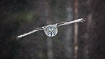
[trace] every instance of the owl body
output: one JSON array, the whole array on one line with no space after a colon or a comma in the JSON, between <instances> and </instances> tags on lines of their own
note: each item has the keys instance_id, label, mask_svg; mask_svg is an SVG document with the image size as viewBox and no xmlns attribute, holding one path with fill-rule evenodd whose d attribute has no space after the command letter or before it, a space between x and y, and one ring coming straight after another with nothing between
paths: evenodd
<instances>
[{"instance_id":1,"label":"owl body","mask_svg":"<svg viewBox=\"0 0 105 59\"><path fill-rule=\"evenodd\" d=\"M45 34L49 37L53 37L53 36L57 35L58 31L57 26L53 25L47 25L49 26L45 26L44 29Z\"/></svg>"}]
</instances>

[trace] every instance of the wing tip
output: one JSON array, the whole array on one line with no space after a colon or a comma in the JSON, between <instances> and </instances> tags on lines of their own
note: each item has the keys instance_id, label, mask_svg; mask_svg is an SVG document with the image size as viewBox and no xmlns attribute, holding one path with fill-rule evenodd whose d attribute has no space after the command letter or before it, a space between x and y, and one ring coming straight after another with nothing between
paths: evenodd
<instances>
[{"instance_id":1,"label":"wing tip","mask_svg":"<svg viewBox=\"0 0 105 59\"><path fill-rule=\"evenodd\" d=\"M86 18L80 18L80 22L82 22L86 21Z\"/></svg>"}]
</instances>

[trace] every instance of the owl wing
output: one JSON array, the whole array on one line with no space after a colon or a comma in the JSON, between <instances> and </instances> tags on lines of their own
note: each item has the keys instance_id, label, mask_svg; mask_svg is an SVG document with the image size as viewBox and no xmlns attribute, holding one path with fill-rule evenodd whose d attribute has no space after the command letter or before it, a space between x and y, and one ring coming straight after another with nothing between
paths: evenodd
<instances>
[{"instance_id":1,"label":"owl wing","mask_svg":"<svg viewBox=\"0 0 105 59\"><path fill-rule=\"evenodd\" d=\"M77 22L83 22L84 21L82 17L81 19L79 19L67 22L63 22L54 24L53 25L57 27L70 24ZM44 29L46 26L42 27L40 27L33 30L27 33L25 33L16 37L18 39L28 35L38 31L40 30L44 30ZM49 26L48 24L47 26Z\"/></svg>"},{"instance_id":2,"label":"owl wing","mask_svg":"<svg viewBox=\"0 0 105 59\"><path fill-rule=\"evenodd\" d=\"M38 27L40 28L35 28L35 29L27 33L25 33L16 37L18 39L28 35L38 31L41 30L43 30L44 27Z\"/></svg>"},{"instance_id":3,"label":"owl wing","mask_svg":"<svg viewBox=\"0 0 105 59\"><path fill-rule=\"evenodd\" d=\"M82 18L75 20L66 22L62 22L57 24L57 27L70 24L78 22L81 22L86 21Z\"/></svg>"}]
</instances>

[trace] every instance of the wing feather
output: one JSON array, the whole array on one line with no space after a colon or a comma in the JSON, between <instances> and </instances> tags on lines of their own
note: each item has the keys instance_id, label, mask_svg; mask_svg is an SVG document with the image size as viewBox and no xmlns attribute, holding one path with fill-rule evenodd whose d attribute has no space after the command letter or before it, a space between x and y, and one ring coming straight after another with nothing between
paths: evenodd
<instances>
[{"instance_id":1,"label":"wing feather","mask_svg":"<svg viewBox=\"0 0 105 59\"><path fill-rule=\"evenodd\" d=\"M43 27L38 27L40 28L37 28L27 33L25 33L21 35L17 36L17 39L21 38L28 35L38 31L41 30L43 30Z\"/></svg>"},{"instance_id":2,"label":"wing feather","mask_svg":"<svg viewBox=\"0 0 105 59\"><path fill-rule=\"evenodd\" d=\"M62 22L57 24L58 27L61 26L70 24L78 22L83 22L84 21L83 18L82 18L75 20L66 22Z\"/></svg>"}]
</instances>

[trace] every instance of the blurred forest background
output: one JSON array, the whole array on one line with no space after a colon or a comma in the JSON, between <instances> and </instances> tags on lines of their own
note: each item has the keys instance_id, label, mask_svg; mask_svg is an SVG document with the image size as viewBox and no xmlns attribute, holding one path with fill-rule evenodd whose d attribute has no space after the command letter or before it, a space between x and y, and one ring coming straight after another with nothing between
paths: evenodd
<instances>
[{"instance_id":1,"label":"blurred forest background","mask_svg":"<svg viewBox=\"0 0 105 59\"><path fill-rule=\"evenodd\" d=\"M0 59L105 59L105 0L0 0ZM86 21L82 23L77 23L65 26L62 26L58 28L59 32L58 33L55 37L50 38L45 35L43 31L39 31L23 38L19 39L10 39L14 36L16 36L30 31L38 27L41 27L50 24L54 24L58 22L66 21L70 21L79 18L86 18Z\"/></svg>"}]
</instances>

